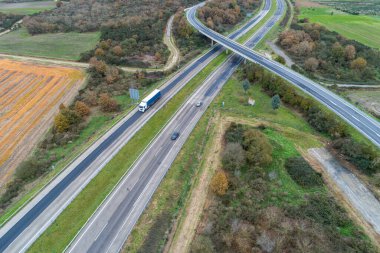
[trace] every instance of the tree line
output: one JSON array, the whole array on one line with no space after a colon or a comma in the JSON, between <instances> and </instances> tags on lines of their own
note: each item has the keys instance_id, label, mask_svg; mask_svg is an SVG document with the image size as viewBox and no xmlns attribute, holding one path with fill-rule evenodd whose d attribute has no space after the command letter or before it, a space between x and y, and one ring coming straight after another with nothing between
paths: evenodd
<instances>
[{"instance_id":1,"label":"tree line","mask_svg":"<svg viewBox=\"0 0 380 253\"><path fill-rule=\"evenodd\" d=\"M311 76L315 78L322 78L331 80L357 82L377 80L380 72L380 66L378 63L380 60L380 52L364 45L356 41L347 39L335 32L329 31L325 27L315 23L310 23L307 18L299 19L297 14L292 22L291 29L282 32L279 37L278 44L296 61L295 69L300 71L305 71ZM302 70L298 69L297 65L303 68Z\"/></svg>"},{"instance_id":2,"label":"tree line","mask_svg":"<svg viewBox=\"0 0 380 253\"><path fill-rule=\"evenodd\" d=\"M331 146L335 149L358 168L365 173L371 175L380 172L380 156L379 151L367 144L358 142L350 135L347 125L337 118L335 114L328 112L323 108L313 99L300 95L296 88L279 77L275 76L256 64L249 63L243 66L243 76L253 83L259 83L264 91L270 96L279 95L283 103L301 113L306 119L309 124L317 131L328 136L332 139Z\"/></svg>"}]
</instances>

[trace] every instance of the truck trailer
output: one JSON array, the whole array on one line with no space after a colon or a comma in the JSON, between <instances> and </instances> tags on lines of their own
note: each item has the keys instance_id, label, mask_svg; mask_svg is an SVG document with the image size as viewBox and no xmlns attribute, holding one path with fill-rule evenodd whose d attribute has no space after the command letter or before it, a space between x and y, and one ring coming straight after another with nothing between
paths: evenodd
<instances>
[{"instance_id":1,"label":"truck trailer","mask_svg":"<svg viewBox=\"0 0 380 253\"><path fill-rule=\"evenodd\" d=\"M139 107L138 105L139 111L144 112L157 101L161 98L161 94L160 90L156 89L145 98L142 101L139 105Z\"/></svg>"}]
</instances>

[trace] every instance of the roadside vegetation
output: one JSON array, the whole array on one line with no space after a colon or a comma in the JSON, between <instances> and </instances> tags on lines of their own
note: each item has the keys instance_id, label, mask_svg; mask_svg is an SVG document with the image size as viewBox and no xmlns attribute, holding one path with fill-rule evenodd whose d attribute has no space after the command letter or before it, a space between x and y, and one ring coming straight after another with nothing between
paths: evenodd
<instances>
[{"instance_id":1,"label":"roadside vegetation","mask_svg":"<svg viewBox=\"0 0 380 253\"><path fill-rule=\"evenodd\" d=\"M336 203L334 199L323 185L320 175L316 173L300 155L292 142L285 137L279 132L269 127L254 128L232 123L230 127L225 134L225 145L221 168L211 181L210 188L209 204L204 211L201 222L191 246L191 252L248 252L252 249L256 252L321 252L377 252L360 229L349 219L348 215L340 205ZM227 188L224 183L225 177L228 181ZM215 183L221 186L215 188Z\"/></svg>"},{"instance_id":2,"label":"roadside vegetation","mask_svg":"<svg viewBox=\"0 0 380 253\"><path fill-rule=\"evenodd\" d=\"M289 54L296 64L292 67L302 73L306 74L315 79L326 80L332 82L345 82L372 83L380 80L380 66L377 64L380 59L380 52L362 44L354 40L349 40L335 32L331 32L319 24L311 23L308 18L300 18L296 14L291 27L292 28L281 33L279 37L278 44Z\"/></svg>"},{"instance_id":3,"label":"roadside vegetation","mask_svg":"<svg viewBox=\"0 0 380 253\"><path fill-rule=\"evenodd\" d=\"M244 67L244 77L253 83L260 83L263 90L270 96L279 95L283 103L301 113L307 121L314 129L322 134L327 136L332 139L332 147L337 150L340 154L344 155L346 159L352 163L362 172L368 175L372 175L380 172L380 159L378 151L375 147L364 142L360 142L353 137L350 129L342 120L337 118L334 114L322 108L322 106L312 99L300 94L297 89L282 79L269 73L257 65L247 63Z\"/></svg>"}]
</instances>

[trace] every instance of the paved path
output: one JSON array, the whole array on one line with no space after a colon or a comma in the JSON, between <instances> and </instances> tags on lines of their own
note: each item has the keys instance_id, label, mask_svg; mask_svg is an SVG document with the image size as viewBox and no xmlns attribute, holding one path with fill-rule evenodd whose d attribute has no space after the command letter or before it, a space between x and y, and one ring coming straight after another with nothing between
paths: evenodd
<instances>
[{"instance_id":1,"label":"paved path","mask_svg":"<svg viewBox=\"0 0 380 253\"><path fill-rule=\"evenodd\" d=\"M268 41L266 42L275 53L280 56L284 58L286 66L291 67L294 63L294 61L280 48L272 41Z\"/></svg>"},{"instance_id":2,"label":"paved path","mask_svg":"<svg viewBox=\"0 0 380 253\"><path fill-rule=\"evenodd\" d=\"M316 158L339 188L346 198L358 212L368 223L372 225L376 233L380 234L380 204L379 202L372 193L354 174L340 164L338 162L325 148L316 148L314 149L310 149L309 152L312 156Z\"/></svg>"}]
</instances>

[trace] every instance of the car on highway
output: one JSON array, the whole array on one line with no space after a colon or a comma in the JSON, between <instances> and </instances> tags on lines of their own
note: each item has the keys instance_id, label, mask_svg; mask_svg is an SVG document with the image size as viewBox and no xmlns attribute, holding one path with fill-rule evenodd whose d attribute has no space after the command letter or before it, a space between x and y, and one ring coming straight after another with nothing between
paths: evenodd
<instances>
[{"instance_id":1,"label":"car on highway","mask_svg":"<svg viewBox=\"0 0 380 253\"><path fill-rule=\"evenodd\" d=\"M200 101L196 103L196 107L198 107L202 106L203 103Z\"/></svg>"},{"instance_id":2,"label":"car on highway","mask_svg":"<svg viewBox=\"0 0 380 253\"><path fill-rule=\"evenodd\" d=\"M180 135L179 132L174 132L171 136L171 140L176 140L179 136Z\"/></svg>"}]
</instances>

